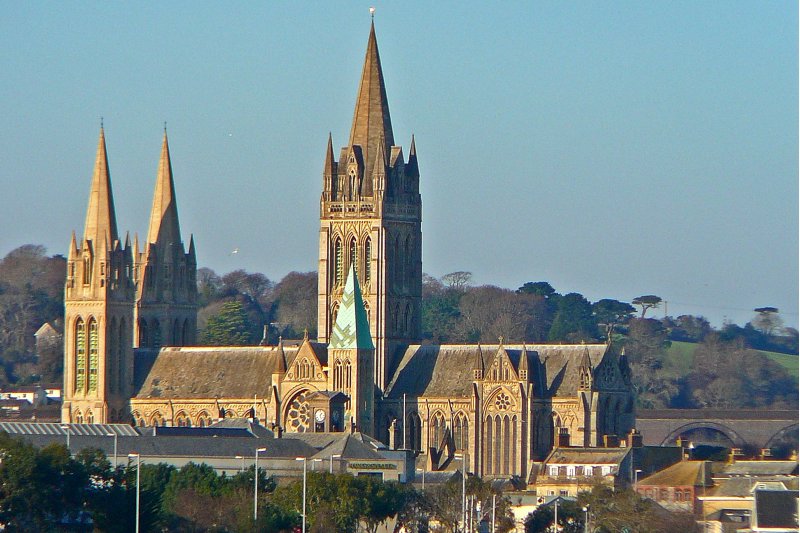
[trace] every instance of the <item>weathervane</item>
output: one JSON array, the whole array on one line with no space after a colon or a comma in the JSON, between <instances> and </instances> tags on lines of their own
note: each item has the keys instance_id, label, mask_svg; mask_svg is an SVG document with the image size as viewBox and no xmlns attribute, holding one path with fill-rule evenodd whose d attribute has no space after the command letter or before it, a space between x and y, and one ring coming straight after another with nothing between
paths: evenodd
<instances>
[{"instance_id":1,"label":"weathervane","mask_svg":"<svg viewBox=\"0 0 800 533\"><path fill-rule=\"evenodd\" d=\"M371 16L371 17L374 22L374 19L375 7L370 7L369 9Z\"/></svg>"}]
</instances>

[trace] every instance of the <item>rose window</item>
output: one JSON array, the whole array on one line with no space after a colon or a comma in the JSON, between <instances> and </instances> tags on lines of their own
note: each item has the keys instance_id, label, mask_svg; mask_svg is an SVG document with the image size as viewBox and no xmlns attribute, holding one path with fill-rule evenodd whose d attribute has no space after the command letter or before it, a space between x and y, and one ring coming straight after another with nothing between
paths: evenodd
<instances>
[{"instance_id":1,"label":"rose window","mask_svg":"<svg viewBox=\"0 0 800 533\"><path fill-rule=\"evenodd\" d=\"M307 432L310 426L311 416L310 410L306 401L306 392L302 392L294 397L289 407L287 415L287 427L288 431L301 432Z\"/></svg>"},{"instance_id":2,"label":"rose window","mask_svg":"<svg viewBox=\"0 0 800 533\"><path fill-rule=\"evenodd\" d=\"M497 397L495 402L495 406L500 410L508 410L511 404L511 400L509 396L503 392L502 392L497 395Z\"/></svg>"}]
</instances>

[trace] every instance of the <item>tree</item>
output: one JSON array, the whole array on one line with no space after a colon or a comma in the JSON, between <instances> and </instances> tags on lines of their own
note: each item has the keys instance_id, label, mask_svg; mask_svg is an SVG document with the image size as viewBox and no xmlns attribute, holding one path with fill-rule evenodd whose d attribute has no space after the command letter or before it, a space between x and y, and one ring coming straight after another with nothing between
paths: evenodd
<instances>
[{"instance_id":1,"label":"tree","mask_svg":"<svg viewBox=\"0 0 800 533\"><path fill-rule=\"evenodd\" d=\"M216 299L222 287L222 282L220 278L212 269L203 267L198 269L196 273L197 285L198 293L201 306L207 305Z\"/></svg>"},{"instance_id":2,"label":"tree","mask_svg":"<svg viewBox=\"0 0 800 533\"><path fill-rule=\"evenodd\" d=\"M468 289L460 299L459 304L459 309L461 317L457 327L460 340L467 342L481 342L494 343L500 337L511 340L524 340L529 316L525 297L509 290L493 286L482 286Z\"/></svg>"},{"instance_id":3,"label":"tree","mask_svg":"<svg viewBox=\"0 0 800 533\"><path fill-rule=\"evenodd\" d=\"M579 507L575 501L561 500L558 506L558 517L559 531L565 533L583 533L584 529L584 514L581 507ZM555 509L553 504L548 505L541 505L533 512L526 517L525 522L525 533L544 533L552 530L555 514Z\"/></svg>"},{"instance_id":4,"label":"tree","mask_svg":"<svg viewBox=\"0 0 800 533\"><path fill-rule=\"evenodd\" d=\"M686 395L690 397L694 407L723 408L759 408L777 406L796 406L798 394L797 381L789 375L786 370L760 352L748 349L741 338L729 340L717 333L711 333L695 349L691 373L686 377Z\"/></svg>"},{"instance_id":5,"label":"tree","mask_svg":"<svg viewBox=\"0 0 800 533\"><path fill-rule=\"evenodd\" d=\"M654 502L643 498L631 490L616 490L604 485L595 485L591 491L583 492L578 495L577 506L581 510L587 506L589 510L589 530L598 533L616 533L622 531L633 533L672 533L678 531L685 533L700 533L699 527L690 513L675 511L666 511Z\"/></svg>"},{"instance_id":6,"label":"tree","mask_svg":"<svg viewBox=\"0 0 800 533\"><path fill-rule=\"evenodd\" d=\"M555 289L547 282L541 281L539 282L527 282L522 286L517 289L517 292L523 294L531 294L541 296L545 298L548 298L556 293Z\"/></svg>"},{"instance_id":7,"label":"tree","mask_svg":"<svg viewBox=\"0 0 800 533\"><path fill-rule=\"evenodd\" d=\"M592 304L592 312L597 320L598 324L603 324L609 327L619 324L623 324L629 320L635 311L635 308L630 304L611 299L602 299Z\"/></svg>"},{"instance_id":8,"label":"tree","mask_svg":"<svg viewBox=\"0 0 800 533\"><path fill-rule=\"evenodd\" d=\"M253 344L254 340L252 334L253 328L240 302L235 300L224 303L218 314L209 318L206 326L201 335L202 343L212 346L236 346Z\"/></svg>"},{"instance_id":9,"label":"tree","mask_svg":"<svg viewBox=\"0 0 800 533\"><path fill-rule=\"evenodd\" d=\"M441 279L447 288L462 291L468 287L472 278L472 273L467 271L458 271L443 275Z\"/></svg>"},{"instance_id":10,"label":"tree","mask_svg":"<svg viewBox=\"0 0 800 533\"><path fill-rule=\"evenodd\" d=\"M666 357L666 351L670 344L668 340L668 332L659 321L653 319L635 318L628 322L628 334L624 344L629 361L633 385L637 392L637 403L640 407L649 408L661 408L668 407L680 389L673 376L668 375L662 371L663 364Z\"/></svg>"},{"instance_id":11,"label":"tree","mask_svg":"<svg viewBox=\"0 0 800 533\"><path fill-rule=\"evenodd\" d=\"M274 287L274 305L276 309L274 313L280 332L288 336L299 337L303 334L304 330L308 330L311 337L316 336L317 328L317 289L318 277L316 272L290 272Z\"/></svg>"},{"instance_id":12,"label":"tree","mask_svg":"<svg viewBox=\"0 0 800 533\"><path fill-rule=\"evenodd\" d=\"M677 317L671 333L671 338L678 340L682 340L694 342L701 342L710 331L711 333L712 328L708 320L701 316L685 315L681 315Z\"/></svg>"},{"instance_id":13,"label":"tree","mask_svg":"<svg viewBox=\"0 0 800 533\"><path fill-rule=\"evenodd\" d=\"M658 308L663 300L659 297L654 295L644 295L633 299L632 304L635 305L641 306L641 317L639 318L644 318L647 310L652 308L654 309Z\"/></svg>"},{"instance_id":14,"label":"tree","mask_svg":"<svg viewBox=\"0 0 800 533\"><path fill-rule=\"evenodd\" d=\"M783 322L778 314L779 310L774 307L762 307L754 309L757 314L750 322L754 328L768 336L772 336L783 327Z\"/></svg>"},{"instance_id":15,"label":"tree","mask_svg":"<svg viewBox=\"0 0 800 533\"><path fill-rule=\"evenodd\" d=\"M548 337L552 341L561 341L574 342L595 340L598 336L596 320L592 313L592 307L586 298L577 293L569 293L558 299L558 309L554 318Z\"/></svg>"}]
</instances>

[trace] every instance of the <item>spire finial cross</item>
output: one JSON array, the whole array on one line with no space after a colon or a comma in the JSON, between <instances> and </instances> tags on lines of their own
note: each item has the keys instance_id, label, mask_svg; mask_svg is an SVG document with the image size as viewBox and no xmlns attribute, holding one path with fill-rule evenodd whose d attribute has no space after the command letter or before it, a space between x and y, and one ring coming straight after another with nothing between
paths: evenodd
<instances>
[{"instance_id":1,"label":"spire finial cross","mask_svg":"<svg viewBox=\"0 0 800 533\"><path fill-rule=\"evenodd\" d=\"M104 126L104 119L102 115L100 118L100 124L102 130Z\"/></svg>"},{"instance_id":2,"label":"spire finial cross","mask_svg":"<svg viewBox=\"0 0 800 533\"><path fill-rule=\"evenodd\" d=\"M369 9L371 16L371 18L374 22L375 7L370 7Z\"/></svg>"},{"instance_id":3,"label":"spire finial cross","mask_svg":"<svg viewBox=\"0 0 800 533\"><path fill-rule=\"evenodd\" d=\"M167 121L164 121L164 131L166 134L167 128Z\"/></svg>"}]
</instances>

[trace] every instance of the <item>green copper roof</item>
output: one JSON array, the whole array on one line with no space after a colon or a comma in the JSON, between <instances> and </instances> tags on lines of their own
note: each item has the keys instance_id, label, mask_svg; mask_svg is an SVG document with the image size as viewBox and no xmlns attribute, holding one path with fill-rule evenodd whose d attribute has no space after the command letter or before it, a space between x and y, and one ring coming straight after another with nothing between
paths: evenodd
<instances>
[{"instance_id":1,"label":"green copper roof","mask_svg":"<svg viewBox=\"0 0 800 533\"><path fill-rule=\"evenodd\" d=\"M369 325L359 285L354 270L351 265L348 275L334 326L330 338L330 348L337 349L374 349L374 345L370 334Z\"/></svg>"}]
</instances>

